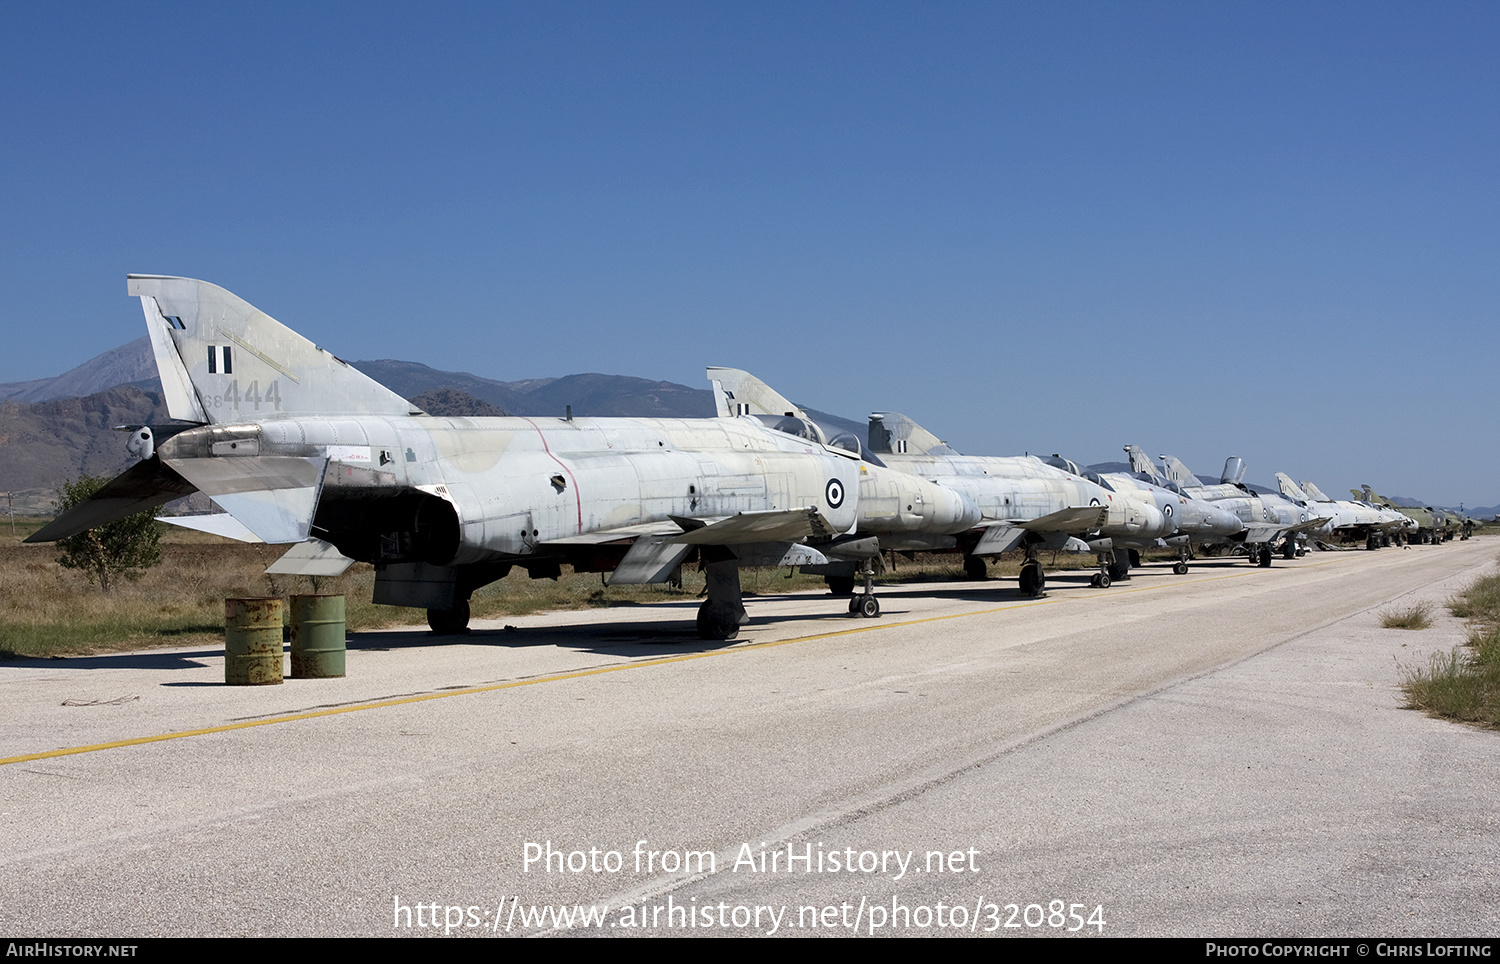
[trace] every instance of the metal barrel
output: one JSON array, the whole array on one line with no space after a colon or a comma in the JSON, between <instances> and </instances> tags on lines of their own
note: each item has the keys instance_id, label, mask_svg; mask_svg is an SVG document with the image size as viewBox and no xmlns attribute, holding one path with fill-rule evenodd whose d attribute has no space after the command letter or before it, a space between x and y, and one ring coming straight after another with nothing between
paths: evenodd
<instances>
[{"instance_id":1,"label":"metal barrel","mask_svg":"<svg viewBox=\"0 0 1500 964\"><path fill-rule=\"evenodd\" d=\"M344 595L295 595L291 597L291 677L295 679L332 678L345 676L346 627Z\"/></svg>"},{"instance_id":2,"label":"metal barrel","mask_svg":"<svg viewBox=\"0 0 1500 964\"><path fill-rule=\"evenodd\" d=\"M277 598L225 599L225 680L227 685L258 685L281 684L283 680L282 638L283 632L281 599Z\"/></svg>"}]
</instances>

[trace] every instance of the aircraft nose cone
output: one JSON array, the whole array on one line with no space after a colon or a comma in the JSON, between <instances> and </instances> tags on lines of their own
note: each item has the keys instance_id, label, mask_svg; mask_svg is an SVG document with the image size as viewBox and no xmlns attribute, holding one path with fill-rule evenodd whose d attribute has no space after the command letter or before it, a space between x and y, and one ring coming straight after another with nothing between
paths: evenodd
<instances>
[{"instance_id":1,"label":"aircraft nose cone","mask_svg":"<svg viewBox=\"0 0 1500 964\"><path fill-rule=\"evenodd\" d=\"M1234 514L1221 509L1213 509L1209 520L1212 527L1212 532L1217 535L1232 535L1241 531L1244 527L1242 521Z\"/></svg>"},{"instance_id":2,"label":"aircraft nose cone","mask_svg":"<svg viewBox=\"0 0 1500 964\"><path fill-rule=\"evenodd\" d=\"M965 531L977 525L982 517L982 512L976 503L967 495L938 485L941 495L938 507L938 513L947 531L953 533Z\"/></svg>"}]
</instances>

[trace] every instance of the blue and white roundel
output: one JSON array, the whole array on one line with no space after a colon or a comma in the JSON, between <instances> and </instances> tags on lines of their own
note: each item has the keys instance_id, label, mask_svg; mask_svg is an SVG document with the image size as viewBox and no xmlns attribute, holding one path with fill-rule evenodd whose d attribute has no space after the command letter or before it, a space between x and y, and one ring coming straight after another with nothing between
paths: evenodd
<instances>
[{"instance_id":1,"label":"blue and white roundel","mask_svg":"<svg viewBox=\"0 0 1500 964\"><path fill-rule=\"evenodd\" d=\"M826 494L826 499L830 507L836 509L840 507L844 499L844 489L840 480L836 479L830 479L827 483L825 494Z\"/></svg>"},{"instance_id":2,"label":"blue and white roundel","mask_svg":"<svg viewBox=\"0 0 1500 964\"><path fill-rule=\"evenodd\" d=\"M1173 514L1173 507L1169 504L1165 505L1163 510L1166 517L1170 518Z\"/></svg>"}]
</instances>

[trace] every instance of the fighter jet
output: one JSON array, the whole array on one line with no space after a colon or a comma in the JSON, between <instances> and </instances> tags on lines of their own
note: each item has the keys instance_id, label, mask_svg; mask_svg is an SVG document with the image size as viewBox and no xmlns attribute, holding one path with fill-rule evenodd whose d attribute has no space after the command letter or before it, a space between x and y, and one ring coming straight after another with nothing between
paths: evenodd
<instances>
[{"instance_id":1,"label":"fighter jet","mask_svg":"<svg viewBox=\"0 0 1500 964\"><path fill-rule=\"evenodd\" d=\"M1187 574L1193 547L1222 541L1243 531L1245 526L1238 516L1209 502L1190 496L1174 484L1146 472L1126 473L1122 472L1098 473L1080 468L1074 463L1055 455L1044 461L1068 470L1117 493L1126 493L1135 498L1152 502L1162 513L1171 530L1158 537L1121 537L1113 540L1115 549L1127 549L1129 561L1138 565L1140 552L1161 545L1179 550L1179 560L1172 568L1177 575ZM1139 448L1126 446L1127 454Z\"/></svg>"},{"instance_id":2,"label":"fighter jet","mask_svg":"<svg viewBox=\"0 0 1500 964\"><path fill-rule=\"evenodd\" d=\"M1022 595L1033 596L1043 592L1045 579L1037 554L1042 548L1101 553L1101 569L1094 584L1107 586L1112 577L1108 567L1126 558L1124 551L1114 553L1108 539L1166 532L1163 514L1147 502L1121 496L1081 477L1047 465L1036 457L992 458L962 456L904 415L883 413L871 416L865 460L882 468L925 479L966 497L982 511L982 521L962 535L910 532L899 538L882 538L882 545L905 550L961 551L965 558L965 571L973 578L982 578L986 571L984 559L1019 546L1028 554L1019 578ZM808 420L806 412L747 372L717 367L708 371L722 415L748 415L787 420L788 429ZM829 444L852 451L862 451L853 434L836 436ZM803 571L823 571L836 591L847 576L835 570L812 570L804 566Z\"/></svg>"},{"instance_id":3,"label":"fighter jet","mask_svg":"<svg viewBox=\"0 0 1500 964\"><path fill-rule=\"evenodd\" d=\"M1358 502L1330 499L1309 481L1294 483L1285 473L1276 473L1278 485L1283 496L1303 504L1328 521L1319 531L1327 537L1337 537L1345 543L1364 539L1367 549L1372 550L1391 543L1393 537L1397 537L1415 524L1408 517L1394 510Z\"/></svg>"},{"instance_id":4,"label":"fighter jet","mask_svg":"<svg viewBox=\"0 0 1500 964\"><path fill-rule=\"evenodd\" d=\"M711 367L705 371L713 390L718 417L749 419L773 429L847 453L860 460L858 468L859 498L855 531L862 536L873 537L881 550L907 551L953 549L957 544L956 536L979 525L983 513L968 495L911 474L894 470L864 453L856 436L850 433L838 434L830 440L825 430L803 410L753 375L738 369ZM849 560L799 566L803 572L823 575L835 595L852 595L856 571L864 579L864 591L850 602L849 612L867 616L878 615L879 609L872 587L878 553L857 562Z\"/></svg>"},{"instance_id":5,"label":"fighter jet","mask_svg":"<svg viewBox=\"0 0 1500 964\"><path fill-rule=\"evenodd\" d=\"M1411 519L1414 524L1401 537L1417 544L1432 544L1448 541L1457 536L1466 540L1473 527L1460 513L1433 507L1421 507L1399 506L1387 498L1378 494L1367 484L1360 490L1349 490L1356 500L1366 504L1399 512Z\"/></svg>"},{"instance_id":6,"label":"fighter jet","mask_svg":"<svg viewBox=\"0 0 1500 964\"><path fill-rule=\"evenodd\" d=\"M1164 478L1186 494L1212 503L1238 516L1246 528L1220 545L1227 546L1244 545L1251 562L1263 567L1271 566L1274 544L1280 539L1283 558L1292 559L1301 551L1299 537L1325 524L1325 520L1307 506L1280 496L1257 493L1244 484L1245 465L1242 459L1233 456L1227 459L1219 484L1205 483L1188 470L1182 462L1169 455L1162 455ZM1155 466L1138 446L1126 445L1134 470L1155 473Z\"/></svg>"},{"instance_id":7,"label":"fighter jet","mask_svg":"<svg viewBox=\"0 0 1500 964\"><path fill-rule=\"evenodd\" d=\"M708 573L708 592L696 622L703 638L731 638L745 619L737 568L742 565L825 564L844 555L862 559L876 549L858 530L861 463L855 454L741 419L435 418L221 287L193 279L132 274L126 288L141 301L170 414L189 425L132 431L130 445L142 460L27 541L52 541L201 490L224 512L192 521L193 526L250 541L294 545L274 568L287 573L358 560L376 566L375 602L424 609L435 633L462 632L468 624L470 594L520 565L534 578L555 577L565 562L579 571L611 572L616 583L663 581L694 555Z\"/></svg>"}]
</instances>

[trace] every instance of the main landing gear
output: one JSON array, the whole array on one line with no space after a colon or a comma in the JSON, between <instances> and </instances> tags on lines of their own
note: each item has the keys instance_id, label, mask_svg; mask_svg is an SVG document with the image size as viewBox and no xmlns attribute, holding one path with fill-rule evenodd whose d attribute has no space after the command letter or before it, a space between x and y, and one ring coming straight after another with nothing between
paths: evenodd
<instances>
[{"instance_id":1,"label":"main landing gear","mask_svg":"<svg viewBox=\"0 0 1500 964\"><path fill-rule=\"evenodd\" d=\"M1026 557L1019 574L1019 590L1021 597L1034 598L1045 595L1045 576L1040 563L1037 558L1034 547L1027 547L1026 552Z\"/></svg>"},{"instance_id":2,"label":"main landing gear","mask_svg":"<svg viewBox=\"0 0 1500 964\"><path fill-rule=\"evenodd\" d=\"M703 568L707 582L707 599L700 607L696 619L696 627L700 639L718 641L733 639L738 633L739 626L749 621L743 605L737 558L730 556L724 560L712 562L704 561Z\"/></svg>"},{"instance_id":3,"label":"main landing gear","mask_svg":"<svg viewBox=\"0 0 1500 964\"><path fill-rule=\"evenodd\" d=\"M865 567L859 574L864 580L864 592L854 596L850 599L848 611L850 615L858 616L866 618L877 618L880 614L880 608L878 600L873 592L873 579L875 572L872 564L866 560Z\"/></svg>"},{"instance_id":4,"label":"main landing gear","mask_svg":"<svg viewBox=\"0 0 1500 964\"><path fill-rule=\"evenodd\" d=\"M452 609L427 609L427 620L432 633L439 635L454 635L467 633L471 613L469 600L457 601Z\"/></svg>"}]
</instances>

